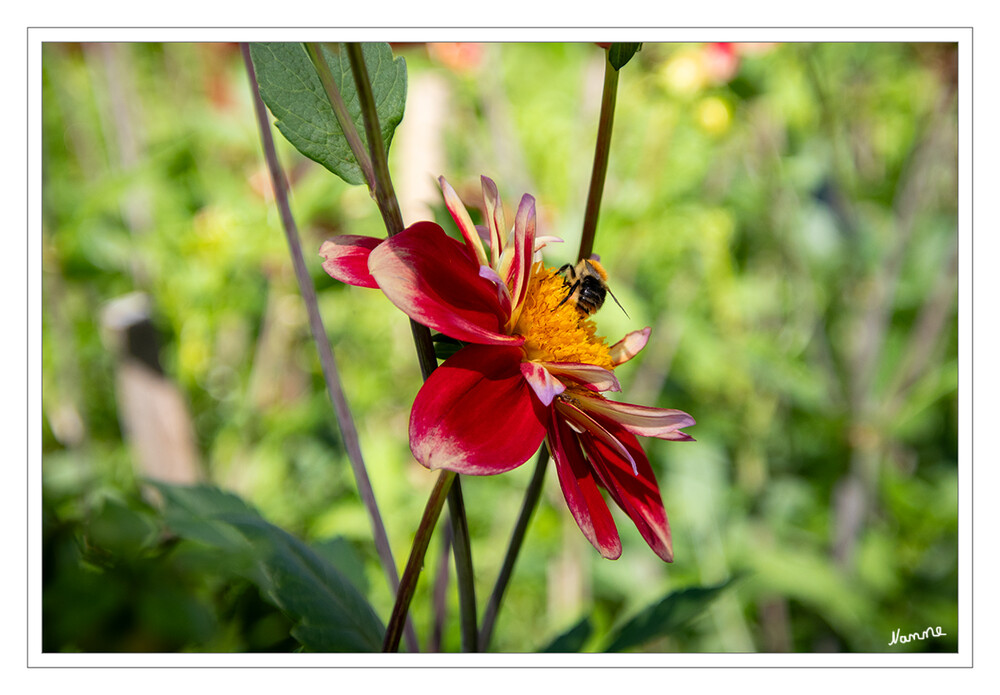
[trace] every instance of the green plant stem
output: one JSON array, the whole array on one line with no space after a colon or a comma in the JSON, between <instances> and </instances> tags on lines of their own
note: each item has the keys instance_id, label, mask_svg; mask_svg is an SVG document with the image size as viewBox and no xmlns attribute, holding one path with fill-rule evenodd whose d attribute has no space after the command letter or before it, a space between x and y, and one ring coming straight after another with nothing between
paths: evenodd
<instances>
[{"instance_id":1,"label":"green plant stem","mask_svg":"<svg viewBox=\"0 0 1000 695\"><path fill-rule=\"evenodd\" d=\"M606 176L613 123L619 73L611 64L606 51L605 70L601 107L591 181L585 210L585 214L578 259L589 258L593 252L593 245Z\"/></svg>"},{"instance_id":2,"label":"green plant stem","mask_svg":"<svg viewBox=\"0 0 1000 695\"><path fill-rule=\"evenodd\" d=\"M455 473L448 471L441 471L429 497L412 545L410 555L401 580L394 607L386 631L382 652L394 652L398 650L403 627L408 610L431 536L451 487L456 477Z\"/></svg>"},{"instance_id":3,"label":"green plant stem","mask_svg":"<svg viewBox=\"0 0 1000 695\"><path fill-rule=\"evenodd\" d=\"M265 106L260 96L248 44L242 43L241 49L252 89L255 111L265 157L271 177L273 190L292 258L294 270L307 311L311 332L319 353L324 378L359 491L368 512L373 530L374 542L391 587L398 592L400 583L391 549L361 452L357 430L340 381L339 372L319 311L314 287L304 260L296 224L288 201L287 180L278 160ZM406 626L408 648L418 652L418 643L411 623Z\"/></svg>"},{"instance_id":4,"label":"green plant stem","mask_svg":"<svg viewBox=\"0 0 1000 695\"><path fill-rule=\"evenodd\" d=\"M362 47L359 43L347 43L346 49L354 77L370 150L375 180L375 199L390 237L404 230L403 222L388 168L387 155L381 135L379 120ZM477 640L475 594L470 542L460 483L456 475L452 474L453 481L449 479L447 496L454 534L453 548L459 594L463 649L474 651ZM427 504L421 524L429 523L428 537L420 544L414 541L390 620L390 626L401 622L408 611L428 542L441 510L439 505L435 514L429 517L428 513L433 511L435 502L433 495ZM411 320L410 324L424 380L437 368L437 362L429 329ZM398 635L393 645L387 632L385 646L394 651L398 646ZM444 474L437 480L440 486Z\"/></svg>"},{"instance_id":5,"label":"green plant stem","mask_svg":"<svg viewBox=\"0 0 1000 695\"><path fill-rule=\"evenodd\" d=\"M535 470L527 488L520 512L500 571L493 590L484 612L479 638L479 647L483 652L489 649L496 618L508 584L512 575L514 566L526 533L527 528L541 495L549 454L547 446L543 446L538 453Z\"/></svg>"},{"instance_id":6,"label":"green plant stem","mask_svg":"<svg viewBox=\"0 0 1000 695\"><path fill-rule=\"evenodd\" d=\"M433 623L431 633L427 642L427 651L435 653L440 652L444 633L444 626L447 614L447 589L452 551L453 534L451 524L442 529L441 547L432 592L432 605Z\"/></svg>"},{"instance_id":7,"label":"green plant stem","mask_svg":"<svg viewBox=\"0 0 1000 695\"><path fill-rule=\"evenodd\" d=\"M375 195L378 206L391 236L403 230L403 222L388 168L387 155L381 134L375 102L361 44L355 43L347 43L346 48L356 84L361 110L364 117L365 130L370 149L375 181Z\"/></svg>"},{"instance_id":8,"label":"green plant stem","mask_svg":"<svg viewBox=\"0 0 1000 695\"><path fill-rule=\"evenodd\" d=\"M338 122L351 150L361 169L370 192L374 196L376 187L372 161L368 151L365 147L349 114L323 54L320 44L306 42L304 46L317 71L318 76L325 90Z\"/></svg>"},{"instance_id":9,"label":"green plant stem","mask_svg":"<svg viewBox=\"0 0 1000 695\"><path fill-rule=\"evenodd\" d=\"M459 593L459 600L462 648L463 652L478 652L478 637L474 578L472 574L471 545L460 480L457 475L450 491L448 500L453 537L453 551L455 556L456 576Z\"/></svg>"}]
</instances>

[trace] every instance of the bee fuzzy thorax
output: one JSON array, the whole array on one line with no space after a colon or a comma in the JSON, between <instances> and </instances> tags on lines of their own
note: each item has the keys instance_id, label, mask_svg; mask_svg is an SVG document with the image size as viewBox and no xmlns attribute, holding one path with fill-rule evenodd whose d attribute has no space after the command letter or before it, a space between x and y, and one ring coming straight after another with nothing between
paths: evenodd
<instances>
[{"instance_id":1,"label":"bee fuzzy thorax","mask_svg":"<svg viewBox=\"0 0 1000 695\"><path fill-rule=\"evenodd\" d=\"M579 312L585 316L590 316L600 309L603 305L607 295L610 293L616 304L621 305L608 288L607 273L601 264L596 259L582 259L576 265L566 264L559 269L558 273L562 274L564 285L568 292L560 304L568 302L575 306Z\"/></svg>"}]
</instances>

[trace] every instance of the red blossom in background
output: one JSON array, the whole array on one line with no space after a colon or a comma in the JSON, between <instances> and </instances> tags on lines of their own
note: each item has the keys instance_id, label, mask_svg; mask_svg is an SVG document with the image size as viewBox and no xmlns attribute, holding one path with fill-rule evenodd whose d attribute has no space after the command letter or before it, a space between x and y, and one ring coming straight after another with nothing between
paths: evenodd
<instances>
[{"instance_id":1,"label":"red blossom in background","mask_svg":"<svg viewBox=\"0 0 1000 695\"><path fill-rule=\"evenodd\" d=\"M441 177L440 182L447 207L462 234L465 244L451 238L434 222L419 222L387 240L345 235L328 240L321 247L325 270L334 278L355 286L377 287L410 318L466 344L432 373L415 398L410 419L410 447L421 465L473 475L499 474L524 464L545 440L552 454L567 505L584 534L603 556L613 559L621 555L620 538L600 488L630 517L647 543L664 561L672 561L670 529L655 476L636 435L681 441L693 439L680 430L696 423L690 415L679 410L650 408L608 400L601 393L621 390L612 370L644 348L651 329L631 332L613 346L597 335L594 324L567 301L562 275L542 264L538 250L554 238L536 236L534 198L523 195L512 228L508 228L494 181L482 176L486 225L477 228L453 188Z\"/></svg>"}]
</instances>

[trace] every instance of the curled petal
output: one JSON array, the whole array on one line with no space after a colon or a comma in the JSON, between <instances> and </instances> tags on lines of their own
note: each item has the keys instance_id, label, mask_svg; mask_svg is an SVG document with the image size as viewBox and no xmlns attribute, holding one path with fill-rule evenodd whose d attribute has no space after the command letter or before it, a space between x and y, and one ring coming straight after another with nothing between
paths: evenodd
<instances>
[{"instance_id":1,"label":"curled petal","mask_svg":"<svg viewBox=\"0 0 1000 695\"><path fill-rule=\"evenodd\" d=\"M518 467L534 454L544 437L548 410L541 405L520 371L522 352L520 348L468 345L447 360L431 374L415 398L411 413L409 430L411 451L421 464L432 469L445 469L464 474L485 475L500 473Z\"/></svg>"},{"instance_id":2,"label":"curled petal","mask_svg":"<svg viewBox=\"0 0 1000 695\"><path fill-rule=\"evenodd\" d=\"M475 228L482 244L486 245L490 245L490 232L489 228L483 225L475 225Z\"/></svg>"},{"instance_id":3,"label":"curled petal","mask_svg":"<svg viewBox=\"0 0 1000 695\"><path fill-rule=\"evenodd\" d=\"M511 291L513 302L510 325L516 324L527 289L534 259L535 219L535 199L526 193L522 198L515 220L512 243L513 249L507 247L497 272L506 279Z\"/></svg>"},{"instance_id":4,"label":"curled petal","mask_svg":"<svg viewBox=\"0 0 1000 695\"><path fill-rule=\"evenodd\" d=\"M648 341L651 332L651 328L647 327L641 330L631 332L610 348L610 356L615 366L618 366L628 361L644 348Z\"/></svg>"},{"instance_id":5,"label":"curled petal","mask_svg":"<svg viewBox=\"0 0 1000 695\"><path fill-rule=\"evenodd\" d=\"M694 418L681 410L655 408L613 401L597 396L591 397L581 393L576 399L581 409L593 415L597 415L614 421L630 432L636 435L671 440L680 440L693 441L692 437L678 430L696 424Z\"/></svg>"},{"instance_id":6,"label":"curled petal","mask_svg":"<svg viewBox=\"0 0 1000 695\"><path fill-rule=\"evenodd\" d=\"M325 241L321 246L319 255L325 259L322 265L325 271L335 279L350 285L372 288L377 288L378 284L369 272L368 265L369 254L384 240L372 237L355 235L340 235Z\"/></svg>"},{"instance_id":7,"label":"curled petal","mask_svg":"<svg viewBox=\"0 0 1000 695\"><path fill-rule=\"evenodd\" d=\"M480 277L488 280L496 285L498 300L505 314L509 314L511 309L511 297L507 286L496 272L488 266L480 266L479 273Z\"/></svg>"},{"instance_id":8,"label":"curled petal","mask_svg":"<svg viewBox=\"0 0 1000 695\"><path fill-rule=\"evenodd\" d=\"M418 222L381 244L369 255L369 271L388 298L413 320L461 341L474 343L520 345L523 338L502 333L508 314L501 305L494 287L479 275L479 267L464 245L447 236L439 226L431 222Z\"/></svg>"},{"instance_id":9,"label":"curled petal","mask_svg":"<svg viewBox=\"0 0 1000 695\"><path fill-rule=\"evenodd\" d=\"M547 443L555 463L560 485L569 509L582 532L591 543L606 559L617 559L622 554L621 542L611 514L601 494L591 468L582 453L577 435L553 410Z\"/></svg>"},{"instance_id":10,"label":"curled petal","mask_svg":"<svg viewBox=\"0 0 1000 695\"><path fill-rule=\"evenodd\" d=\"M520 366L522 374L543 405L549 406L556 395L562 393L566 387L557 379L541 364L529 361L523 361Z\"/></svg>"},{"instance_id":11,"label":"curled petal","mask_svg":"<svg viewBox=\"0 0 1000 695\"><path fill-rule=\"evenodd\" d=\"M517 290L514 294L516 303L520 305L527 287L531 267L535 236L536 213L535 208L535 198L526 193L522 198L515 218L514 241L516 248L512 270ZM507 282L510 283L510 275Z\"/></svg>"},{"instance_id":12,"label":"curled petal","mask_svg":"<svg viewBox=\"0 0 1000 695\"><path fill-rule=\"evenodd\" d=\"M482 189L485 208L485 215L490 233L490 244L492 259L498 259L502 251L503 236L506 231L506 225L503 207L495 184L489 177L481 176Z\"/></svg>"},{"instance_id":13,"label":"curled petal","mask_svg":"<svg viewBox=\"0 0 1000 695\"><path fill-rule=\"evenodd\" d=\"M585 386L594 391L621 391L620 385L617 379L611 371L595 365L583 363L561 362L539 362L550 373L563 380L568 380Z\"/></svg>"},{"instance_id":14,"label":"curled petal","mask_svg":"<svg viewBox=\"0 0 1000 695\"><path fill-rule=\"evenodd\" d=\"M673 562L672 542L669 524L655 476L644 452L635 436L607 421L606 424L616 440L631 454L628 460L620 456L618 451L608 446L603 439L593 436L588 432L580 435L581 443L589 458L590 463L615 503L629 516L644 539L658 556L666 562ZM629 462L634 463L639 472L633 472Z\"/></svg>"},{"instance_id":15,"label":"curled petal","mask_svg":"<svg viewBox=\"0 0 1000 695\"><path fill-rule=\"evenodd\" d=\"M488 261L478 232L465 206L453 188L443 176L438 179L446 205L453 219L459 228L468 247L475 256L479 265L487 265Z\"/></svg>"},{"instance_id":16,"label":"curled petal","mask_svg":"<svg viewBox=\"0 0 1000 695\"><path fill-rule=\"evenodd\" d=\"M555 236L547 235L540 235L535 237L534 247L533 250L537 252L550 243L562 243L563 239Z\"/></svg>"}]
</instances>

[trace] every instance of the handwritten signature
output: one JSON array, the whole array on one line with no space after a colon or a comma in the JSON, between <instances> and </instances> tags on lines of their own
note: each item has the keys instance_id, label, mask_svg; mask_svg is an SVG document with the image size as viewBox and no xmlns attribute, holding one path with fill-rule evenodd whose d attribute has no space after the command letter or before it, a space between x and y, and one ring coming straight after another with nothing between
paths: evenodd
<instances>
[{"instance_id":1,"label":"handwritten signature","mask_svg":"<svg viewBox=\"0 0 1000 695\"><path fill-rule=\"evenodd\" d=\"M914 632L907 635L901 635L901 630L897 629L892 634L892 640L888 643L890 646L898 643L906 643L917 640L923 640L929 637L939 637L948 635L943 632L940 626L929 627L922 632Z\"/></svg>"}]
</instances>

